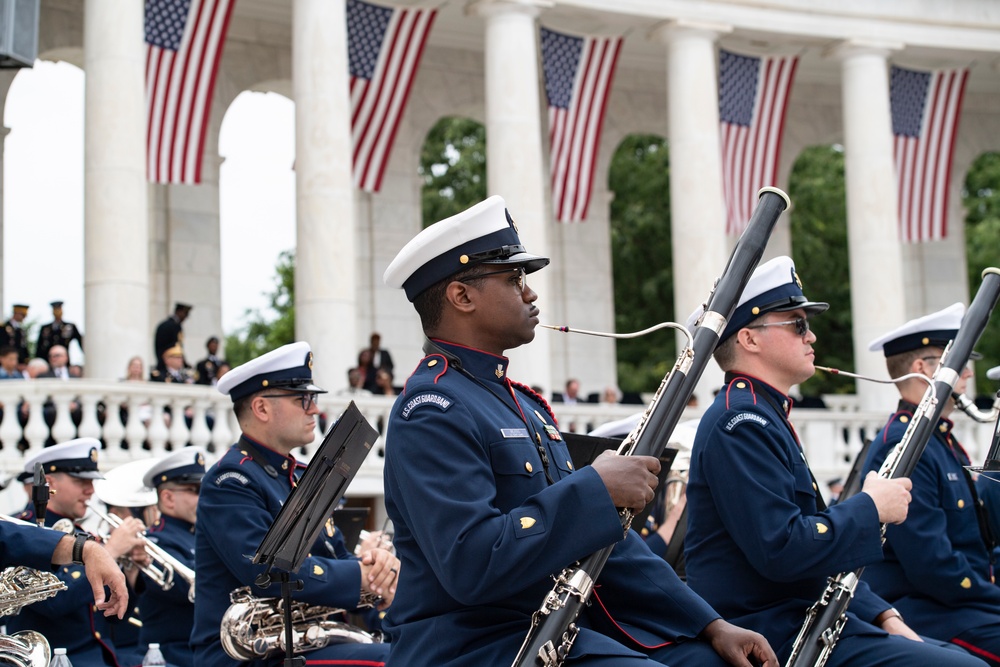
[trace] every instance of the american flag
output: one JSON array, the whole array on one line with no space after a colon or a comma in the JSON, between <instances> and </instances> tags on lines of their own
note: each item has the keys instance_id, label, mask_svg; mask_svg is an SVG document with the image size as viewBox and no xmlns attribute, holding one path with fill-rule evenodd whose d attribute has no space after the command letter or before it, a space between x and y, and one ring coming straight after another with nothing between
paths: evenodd
<instances>
[{"instance_id":1,"label":"american flag","mask_svg":"<svg viewBox=\"0 0 1000 667\"><path fill-rule=\"evenodd\" d=\"M623 38L576 37L541 28L542 57L548 106L552 195L555 218L561 222L578 222L586 218L606 105Z\"/></svg>"},{"instance_id":2,"label":"american flag","mask_svg":"<svg viewBox=\"0 0 1000 667\"><path fill-rule=\"evenodd\" d=\"M962 69L927 72L910 70L892 66L890 77L890 95L897 176L901 239L908 242L944 239L947 233L948 199L953 150L968 70Z\"/></svg>"},{"instance_id":3,"label":"american flag","mask_svg":"<svg viewBox=\"0 0 1000 667\"><path fill-rule=\"evenodd\" d=\"M147 138L148 177L152 182L194 184L201 183L202 158L217 70L235 0L145 0L145 39L148 48L146 73L148 133Z\"/></svg>"},{"instance_id":4,"label":"american flag","mask_svg":"<svg viewBox=\"0 0 1000 667\"><path fill-rule=\"evenodd\" d=\"M733 235L742 233L756 204L758 189L775 183L787 102L797 66L797 57L750 57L721 50L720 55L719 105L720 114L724 196L727 216L727 233Z\"/></svg>"},{"instance_id":5,"label":"american flag","mask_svg":"<svg viewBox=\"0 0 1000 667\"><path fill-rule=\"evenodd\" d=\"M348 41L352 119L354 184L369 192L379 192L397 130L426 41L436 15L436 10L391 8L356 0L347 0Z\"/></svg>"}]
</instances>

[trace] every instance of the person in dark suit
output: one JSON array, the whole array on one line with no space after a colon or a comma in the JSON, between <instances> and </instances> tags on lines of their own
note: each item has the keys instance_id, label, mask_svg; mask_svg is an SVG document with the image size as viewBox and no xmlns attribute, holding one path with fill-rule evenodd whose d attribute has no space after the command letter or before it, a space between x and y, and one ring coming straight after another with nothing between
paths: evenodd
<instances>
[{"instance_id":1,"label":"person in dark suit","mask_svg":"<svg viewBox=\"0 0 1000 667\"><path fill-rule=\"evenodd\" d=\"M509 378L506 351L532 341L538 321L537 296L525 278L550 262L525 251L501 197L492 198L423 230L401 250L385 272L386 284L403 289L422 319L426 355L406 383L391 412L385 463L385 504L395 530L395 546L404 563L397 598L382 624L392 637L391 664L454 667L511 664L532 623L530 619L552 587L552 574L605 546L616 545L598 581L595 604L585 611L567 665L627 667L745 665L753 658L770 667L778 662L762 636L732 626L680 581L664 560L652 554L634 531L624 539L618 507L642 508L653 496L659 464L655 457L604 456L576 472L549 405L540 395Z\"/></svg>"},{"instance_id":2,"label":"person in dark suit","mask_svg":"<svg viewBox=\"0 0 1000 667\"><path fill-rule=\"evenodd\" d=\"M0 333L0 347L13 347L18 353L19 370L23 371L25 366L30 358L27 333L23 323L28 313L29 306L24 304L14 304L11 318L5 323Z\"/></svg>"},{"instance_id":3,"label":"person in dark suit","mask_svg":"<svg viewBox=\"0 0 1000 667\"><path fill-rule=\"evenodd\" d=\"M206 342L207 357L197 362L195 369L196 384L211 385L215 383L219 366L223 360L218 356L219 340L216 336L212 336Z\"/></svg>"},{"instance_id":4,"label":"person in dark suit","mask_svg":"<svg viewBox=\"0 0 1000 667\"><path fill-rule=\"evenodd\" d=\"M807 319L828 309L828 304L806 300L791 258L779 257L760 265L751 277L715 351L715 359L726 374L724 387L700 420L693 447L687 492L689 517L685 545L687 582L731 620L762 632L776 648L783 662L787 660L808 608L817 600L831 576L882 560L881 523L900 524L907 516L911 484L906 478L889 480L872 474L865 479L862 492L827 509L808 465L789 415L792 405L789 390L814 375L813 333ZM940 642L922 641L890 604L861 583L854 594L843 631L827 663L830 667L984 665L980 660Z\"/></svg>"},{"instance_id":5,"label":"person in dark suit","mask_svg":"<svg viewBox=\"0 0 1000 667\"><path fill-rule=\"evenodd\" d=\"M370 342L369 349L371 352L371 362L373 367L377 370L384 370L392 374L394 366L391 355L388 350L381 348L381 337L379 333L373 332L370 337Z\"/></svg>"},{"instance_id":6,"label":"person in dark suit","mask_svg":"<svg viewBox=\"0 0 1000 667\"><path fill-rule=\"evenodd\" d=\"M36 344L35 356L44 359L48 359L51 348L58 345L63 346L68 352L70 344L74 339L83 351L83 337L75 324L63 321L62 317L63 311L63 301L52 301L51 305L53 316L53 321L41 327Z\"/></svg>"},{"instance_id":7,"label":"person in dark suit","mask_svg":"<svg viewBox=\"0 0 1000 667\"><path fill-rule=\"evenodd\" d=\"M154 351L157 362L157 369L164 373L163 354L169 349L179 344L183 347L183 329L182 324L189 316L192 306L178 301L175 305L173 314L158 324L154 336ZM190 367L185 358L184 363L185 368Z\"/></svg>"},{"instance_id":8,"label":"person in dark suit","mask_svg":"<svg viewBox=\"0 0 1000 667\"><path fill-rule=\"evenodd\" d=\"M991 665L1000 666L1000 590L994 582L995 543L973 479L966 467L972 464L952 429L953 399L949 399L912 474L913 496L906 522L886 528L885 560L866 569L864 578L876 593L893 603L916 632L965 647ZM911 373L930 378L937 369L945 348L956 335L966 308L960 302L941 310L908 322L870 343L870 351L883 351L889 376L897 379ZM890 451L902 440L928 385L916 377L896 384L901 399L885 427L875 436L864 466L865 471L878 470ZM955 385L954 393L963 394L973 371L966 365Z\"/></svg>"}]
</instances>

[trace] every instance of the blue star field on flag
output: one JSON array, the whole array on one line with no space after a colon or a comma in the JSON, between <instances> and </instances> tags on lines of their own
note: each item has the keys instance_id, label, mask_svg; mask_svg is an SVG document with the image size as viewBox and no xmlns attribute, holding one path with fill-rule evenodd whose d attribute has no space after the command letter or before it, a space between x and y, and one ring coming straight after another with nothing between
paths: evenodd
<instances>
[{"instance_id":1,"label":"blue star field on flag","mask_svg":"<svg viewBox=\"0 0 1000 667\"><path fill-rule=\"evenodd\" d=\"M927 98L927 91L931 78L931 73L905 69L893 66L891 70L890 79L890 90L893 133L897 135L919 138L924 115L924 108Z\"/></svg>"},{"instance_id":2,"label":"blue star field on flag","mask_svg":"<svg viewBox=\"0 0 1000 667\"><path fill-rule=\"evenodd\" d=\"M720 121L746 127L751 125L756 95L760 65L760 59L735 54L723 51L720 55Z\"/></svg>"},{"instance_id":3,"label":"blue star field on flag","mask_svg":"<svg viewBox=\"0 0 1000 667\"><path fill-rule=\"evenodd\" d=\"M189 12L190 0L145 0L145 40L148 44L173 51L177 51L180 46Z\"/></svg>"},{"instance_id":4,"label":"blue star field on flag","mask_svg":"<svg viewBox=\"0 0 1000 667\"><path fill-rule=\"evenodd\" d=\"M357 0L348 0L347 5L348 39L348 48L350 75L370 80L374 75L380 49L393 14L393 9L374 5Z\"/></svg>"},{"instance_id":5,"label":"blue star field on flag","mask_svg":"<svg viewBox=\"0 0 1000 667\"><path fill-rule=\"evenodd\" d=\"M549 105L564 109L569 108L572 100L574 82L583 47L583 39L555 32L542 28L540 32L546 90Z\"/></svg>"}]
</instances>

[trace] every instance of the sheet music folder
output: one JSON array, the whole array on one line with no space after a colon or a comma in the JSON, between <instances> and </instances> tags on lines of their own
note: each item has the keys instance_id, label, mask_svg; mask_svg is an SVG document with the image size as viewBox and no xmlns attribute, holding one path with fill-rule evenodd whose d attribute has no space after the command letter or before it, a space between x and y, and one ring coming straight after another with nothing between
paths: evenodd
<instances>
[{"instance_id":1,"label":"sheet music folder","mask_svg":"<svg viewBox=\"0 0 1000 667\"><path fill-rule=\"evenodd\" d=\"M291 493L258 548L253 560L255 564L264 564L288 572L297 572L312 546L376 441L379 433L366 421L353 400L325 437L304 473Z\"/></svg>"}]
</instances>

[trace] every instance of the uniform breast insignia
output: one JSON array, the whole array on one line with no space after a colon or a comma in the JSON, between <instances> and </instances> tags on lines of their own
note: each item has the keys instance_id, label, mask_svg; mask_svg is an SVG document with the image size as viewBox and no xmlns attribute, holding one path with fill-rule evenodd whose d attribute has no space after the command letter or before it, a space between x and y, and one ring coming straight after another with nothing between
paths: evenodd
<instances>
[{"instance_id":1,"label":"uniform breast insignia","mask_svg":"<svg viewBox=\"0 0 1000 667\"><path fill-rule=\"evenodd\" d=\"M947 472L947 477L948 481L952 482L956 482L960 480L959 479L958 473L954 472Z\"/></svg>"},{"instance_id":2,"label":"uniform breast insignia","mask_svg":"<svg viewBox=\"0 0 1000 667\"><path fill-rule=\"evenodd\" d=\"M226 481L232 479L245 486L249 484L249 479L241 473L232 471L219 475L215 480L216 486L221 486Z\"/></svg>"},{"instance_id":3,"label":"uniform breast insignia","mask_svg":"<svg viewBox=\"0 0 1000 667\"><path fill-rule=\"evenodd\" d=\"M555 426L546 423L543 427L546 433L549 440L556 441L562 441L561 435L558 430Z\"/></svg>"},{"instance_id":4,"label":"uniform breast insignia","mask_svg":"<svg viewBox=\"0 0 1000 667\"><path fill-rule=\"evenodd\" d=\"M512 438L528 438L529 434L527 428L501 428L501 434L505 439Z\"/></svg>"},{"instance_id":5,"label":"uniform breast insignia","mask_svg":"<svg viewBox=\"0 0 1000 667\"><path fill-rule=\"evenodd\" d=\"M429 405L436 407L443 412L450 408L453 402L452 399L436 393L423 393L408 400L401 410L400 415L403 419L408 419L414 410L420 407Z\"/></svg>"},{"instance_id":6,"label":"uniform breast insignia","mask_svg":"<svg viewBox=\"0 0 1000 667\"><path fill-rule=\"evenodd\" d=\"M726 424L724 428L727 432L731 432L740 425L747 422L759 424L762 427L766 427L770 424L769 420L756 413L748 412L743 412L732 417Z\"/></svg>"},{"instance_id":7,"label":"uniform breast insignia","mask_svg":"<svg viewBox=\"0 0 1000 667\"><path fill-rule=\"evenodd\" d=\"M972 587L972 583L969 577L964 577L960 583L960 586L964 589L969 589Z\"/></svg>"},{"instance_id":8,"label":"uniform breast insignia","mask_svg":"<svg viewBox=\"0 0 1000 667\"><path fill-rule=\"evenodd\" d=\"M535 518L527 517L522 517L520 520L520 525L522 529L527 529L532 527L536 522Z\"/></svg>"}]
</instances>

